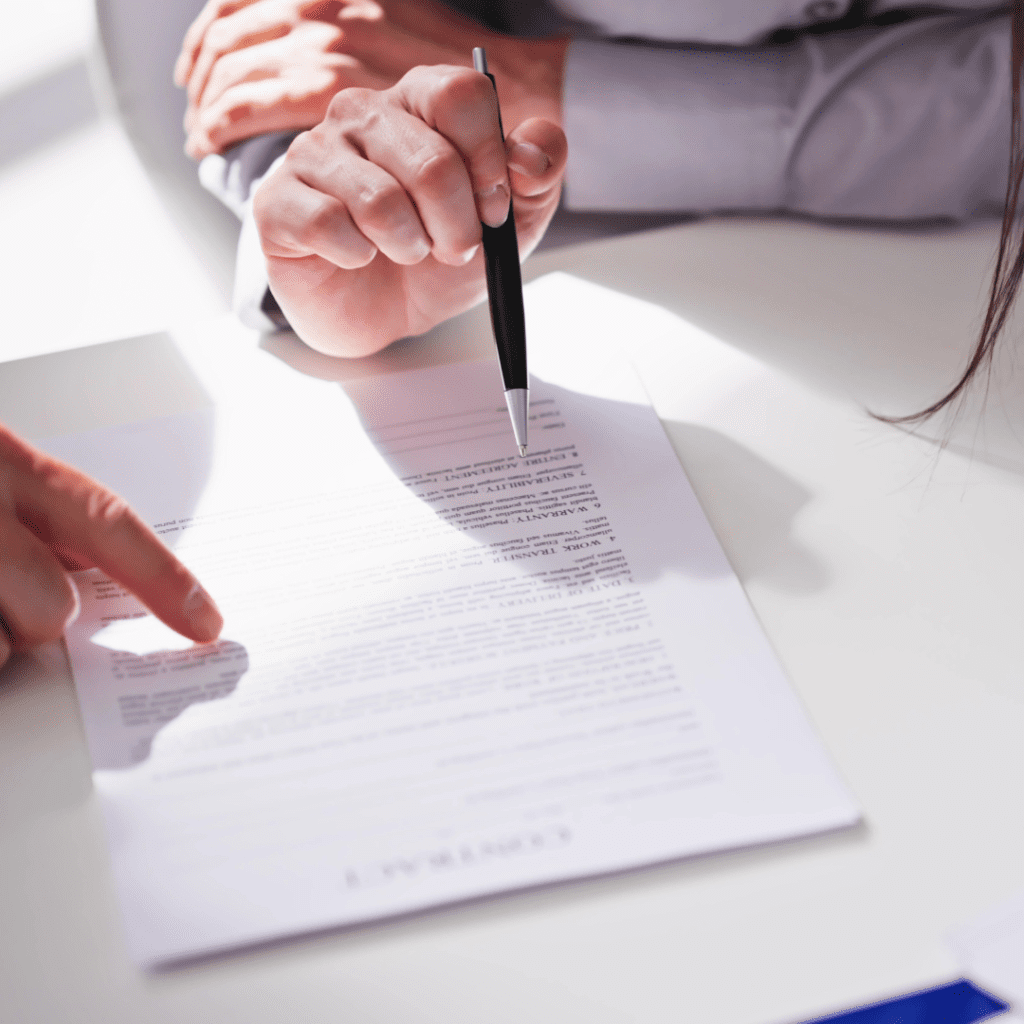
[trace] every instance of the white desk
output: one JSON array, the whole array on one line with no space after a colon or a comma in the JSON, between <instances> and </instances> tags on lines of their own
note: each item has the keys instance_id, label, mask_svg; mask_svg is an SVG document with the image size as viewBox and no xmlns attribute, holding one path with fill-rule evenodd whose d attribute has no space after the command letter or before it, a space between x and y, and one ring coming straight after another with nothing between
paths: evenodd
<instances>
[{"instance_id":1,"label":"white desk","mask_svg":"<svg viewBox=\"0 0 1024 1024\"><path fill-rule=\"evenodd\" d=\"M949 980L958 972L942 941L948 929L1024 886L1024 628L1024 437L1011 379L995 398L978 458L946 453L869 419L860 405L896 412L915 409L951 379L969 340L995 238L991 228L936 234L894 234L739 220L696 225L543 254L528 265L531 277L556 267L656 302L729 345L680 327L656 339L624 338L707 511L800 697L865 813L866 825L844 834L719 856L432 913L415 919L297 941L155 976L140 974L125 958L101 825L71 683L59 647L20 657L0 673L0 1018L4 1024L333 1021L391 1024L522 1021L747 1024L792 1021ZM0 419L36 436L142 414L165 393L189 401L188 381L165 342L93 350L0 368ZM480 310L426 339L401 344L373 361L334 368L308 354L312 372L345 374L473 356ZM147 352L168 361L157 387L129 359ZM120 393L108 370L116 364L134 389ZM182 352L210 330L180 333ZM53 381L45 397L30 389L41 380Z\"/></svg>"}]
</instances>

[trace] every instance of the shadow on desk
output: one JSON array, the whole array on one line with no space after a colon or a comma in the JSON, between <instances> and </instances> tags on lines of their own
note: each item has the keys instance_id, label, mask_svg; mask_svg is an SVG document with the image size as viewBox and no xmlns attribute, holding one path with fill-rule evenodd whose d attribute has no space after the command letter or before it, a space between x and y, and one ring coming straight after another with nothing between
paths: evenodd
<instances>
[{"instance_id":1,"label":"shadow on desk","mask_svg":"<svg viewBox=\"0 0 1024 1024\"><path fill-rule=\"evenodd\" d=\"M818 593L830 580L823 563L794 537L794 523L802 508L811 500L811 494L805 487L738 443L718 431L698 425L671 421L662 423L677 451L685 452L687 471L698 490L702 505L723 538L728 538L728 553L734 571L744 585L756 580L782 592L801 594Z\"/></svg>"},{"instance_id":2,"label":"shadow on desk","mask_svg":"<svg viewBox=\"0 0 1024 1024\"><path fill-rule=\"evenodd\" d=\"M811 496L807 489L743 446L715 430L691 424L667 422L664 426L677 449L688 452L687 469L699 488L703 507L728 543L731 566L744 584L755 579L783 592L810 593L822 589L828 580L824 565L794 538L794 521ZM425 346L399 346L357 362L334 358L309 349L290 333L263 337L262 348L302 374L338 383L353 403L371 436L377 429L381 409L401 410L406 404L401 376L363 377L367 365L387 361L389 369L419 367L437 341L436 336L425 340ZM629 419L610 407L618 403L590 395L574 413L575 422L588 422L589 442L605 451L629 446L629 438L603 429L603 425L624 423ZM684 562L651 566L637 578L646 580L667 570L705 579L726 574L728 570L718 554L694 548L686 550ZM414 475L421 460L417 449L410 455L382 442L374 443L398 479L405 480ZM543 384L534 379L534 396L539 382L562 408L576 405L581 396L566 389ZM489 526L462 526L452 519L450 524L486 543L494 538ZM463 337L487 335L490 327L482 324L479 331L463 331ZM464 355L471 358L475 352L468 347ZM546 576L540 563L536 571Z\"/></svg>"},{"instance_id":3,"label":"shadow on desk","mask_svg":"<svg viewBox=\"0 0 1024 1024\"><path fill-rule=\"evenodd\" d=\"M543 253L525 266L525 277L536 278L561 262L571 265L573 275L656 304L731 345L829 395L853 401L867 411L884 415L904 415L925 407L947 391L963 369L981 323L998 236L998 225L986 222L963 226L884 227L822 224L791 219L709 219L594 244L575 252ZM1024 374L1014 373L1014 339L1024 334L1024 312L1011 321L987 391L982 381L955 422L940 417L918 429L921 436L947 443L954 450L1024 475Z\"/></svg>"}]
</instances>

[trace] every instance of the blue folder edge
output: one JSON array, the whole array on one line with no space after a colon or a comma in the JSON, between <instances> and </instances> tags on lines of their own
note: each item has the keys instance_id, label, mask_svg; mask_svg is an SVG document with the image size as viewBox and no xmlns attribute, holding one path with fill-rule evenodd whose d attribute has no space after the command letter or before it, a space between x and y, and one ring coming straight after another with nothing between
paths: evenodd
<instances>
[{"instance_id":1,"label":"blue folder edge","mask_svg":"<svg viewBox=\"0 0 1024 1024\"><path fill-rule=\"evenodd\" d=\"M1010 1006L965 980L960 980L950 984L851 1010L807 1021L803 1024L826 1024L831 1021L837 1024L972 1024L1008 1010Z\"/></svg>"}]
</instances>

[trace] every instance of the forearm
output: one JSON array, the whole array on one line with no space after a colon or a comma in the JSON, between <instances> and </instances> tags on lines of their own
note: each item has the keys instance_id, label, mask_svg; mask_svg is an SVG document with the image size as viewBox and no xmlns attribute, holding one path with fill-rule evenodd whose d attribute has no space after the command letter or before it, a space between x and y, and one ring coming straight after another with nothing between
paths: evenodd
<instances>
[{"instance_id":1,"label":"forearm","mask_svg":"<svg viewBox=\"0 0 1024 1024\"><path fill-rule=\"evenodd\" d=\"M487 52L490 68L494 75L506 129L510 130L529 118L540 117L559 125L563 122L562 103L566 55L569 45L569 38L539 39L518 39L514 37L494 35L488 42Z\"/></svg>"},{"instance_id":2,"label":"forearm","mask_svg":"<svg viewBox=\"0 0 1024 1024\"><path fill-rule=\"evenodd\" d=\"M565 72L564 123L570 146L565 202L571 209L656 211L787 210L825 216L898 219L942 217L958 218L998 212L1005 187L1009 139L1009 28L1006 16L957 16L927 17L899 25L807 36L784 46L711 49L669 49L581 40L570 47Z\"/></svg>"}]
</instances>

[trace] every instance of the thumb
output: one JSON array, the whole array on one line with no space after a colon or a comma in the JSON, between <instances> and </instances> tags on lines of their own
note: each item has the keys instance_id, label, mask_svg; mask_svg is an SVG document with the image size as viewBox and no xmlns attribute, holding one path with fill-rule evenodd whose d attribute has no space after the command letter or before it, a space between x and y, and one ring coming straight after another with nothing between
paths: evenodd
<instances>
[{"instance_id":1,"label":"thumb","mask_svg":"<svg viewBox=\"0 0 1024 1024\"><path fill-rule=\"evenodd\" d=\"M568 155L567 139L561 128L552 122L541 118L533 118L520 124L506 137L506 152L511 184L514 196L544 200L559 189L565 172Z\"/></svg>"}]
</instances>

